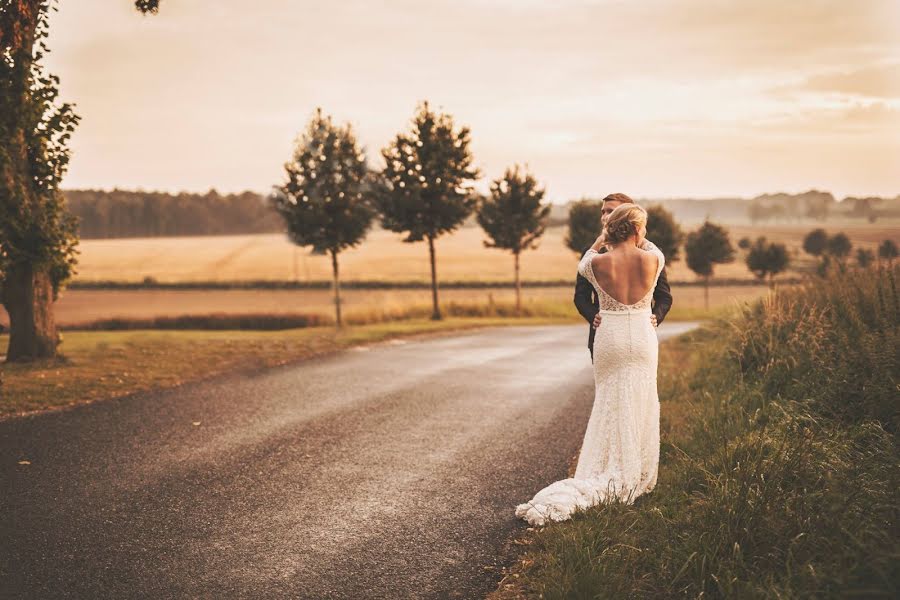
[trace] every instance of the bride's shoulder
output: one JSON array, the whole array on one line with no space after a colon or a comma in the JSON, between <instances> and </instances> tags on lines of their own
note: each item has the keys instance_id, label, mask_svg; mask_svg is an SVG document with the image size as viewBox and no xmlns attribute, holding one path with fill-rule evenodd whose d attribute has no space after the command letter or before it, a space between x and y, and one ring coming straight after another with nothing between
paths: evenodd
<instances>
[{"instance_id":1,"label":"bride's shoulder","mask_svg":"<svg viewBox=\"0 0 900 600\"><path fill-rule=\"evenodd\" d=\"M648 264L656 265L665 263L665 257L661 251L652 241L645 239L641 248L646 252L641 253L644 261Z\"/></svg>"},{"instance_id":2,"label":"bride's shoulder","mask_svg":"<svg viewBox=\"0 0 900 600\"><path fill-rule=\"evenodd\" d=\"M650 240L645 238L640 248L645 251L649 255L655 255L662 256L661 250Z\"/></svg>"},{"instance_id":3,"label":"bride's shoulder","mask_svg":"<svg viewBox=\"0 0 900 600\"><path fill-rule=\"evenodd\" d=\"M594 273L603 272L605 263L608 261L608 256L604 253L597 252L596 250L590 249L586 251L579 264L579 273L587 277L587 272L590 271Z\"/></svg>"}]
</instances>

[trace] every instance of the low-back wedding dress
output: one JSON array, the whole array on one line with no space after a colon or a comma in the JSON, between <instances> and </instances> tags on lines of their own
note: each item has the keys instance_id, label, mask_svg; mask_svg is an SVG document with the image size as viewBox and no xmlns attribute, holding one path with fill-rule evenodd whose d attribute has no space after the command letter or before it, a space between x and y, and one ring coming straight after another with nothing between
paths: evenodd
<instances>
[{"instance_id":1,"label":"low-back wedding dress","mask_svg":"<svg viewBox=\"0 0 900 600\"><path fill-rule=\"evenodd\" d=\"M593 350L595 397L574 477L554 482L537 493L531 501L517 506L514 514L535 526L544 525L548 520L561 521L570 518L576 508L584 509L614 497L631 504L636 497L653 489L656 485L660 440L659 436L660 418L657 385L658 339L650 318L652 294L664 265L664 256L652 242L645 240L643 249L655 253L659 261L653 285L644 297L635 304L627 305L615 300L597 284L591 262L597 251L589 249L578 265L578 272L592 284L598 295L602 321L596 331Z\"/></svg>"}]
</instances>

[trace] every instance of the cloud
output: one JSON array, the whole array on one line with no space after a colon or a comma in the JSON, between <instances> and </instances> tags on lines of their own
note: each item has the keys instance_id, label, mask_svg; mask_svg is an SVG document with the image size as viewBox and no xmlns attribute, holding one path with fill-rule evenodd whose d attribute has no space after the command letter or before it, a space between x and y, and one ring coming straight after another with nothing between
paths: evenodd
<instances>
[{"instance_id":1,"label":"cloud","mask_svg":"<svg viewBox=\"0 0 900 600\"><path fill-rule=\"evenodd\" d=\"M861 97L888 99L900 99L900 62L869 66L851 70L831 71L814 75L797 85L785 87L786 91L830 93Z\"/></svg>"}]
</instances>

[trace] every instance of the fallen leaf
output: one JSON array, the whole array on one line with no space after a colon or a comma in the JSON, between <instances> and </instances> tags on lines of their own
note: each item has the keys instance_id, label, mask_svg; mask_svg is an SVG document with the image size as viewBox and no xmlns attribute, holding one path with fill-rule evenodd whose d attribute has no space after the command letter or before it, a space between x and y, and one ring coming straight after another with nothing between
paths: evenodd
<instances>
[{"instance_id":1,"label":"fallen leaf","mask_svg":"<svg viewBox=\"0 0 900 600\"><path fill-rule=\"evenodd\" d=\"M192 424L194 426L198 426L202 423L199 421L193 421Z\"/></svg>"},{"instance_id":2,"label":"fallen leaf","mask_svg":"<svg viewBox=\"0 0 900 600\"><path fill-rule=\"evenodd\" d=\"M30 465L31 463L30 461L26 460L25 460L18 461L18 464L23 465Z\"/></svg>"}]
</instances>

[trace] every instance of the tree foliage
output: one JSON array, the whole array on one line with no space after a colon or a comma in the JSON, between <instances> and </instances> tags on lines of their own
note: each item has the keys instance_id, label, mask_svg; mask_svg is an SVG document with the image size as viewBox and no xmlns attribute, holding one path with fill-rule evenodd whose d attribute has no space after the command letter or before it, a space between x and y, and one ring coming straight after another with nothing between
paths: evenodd
<instances>
[{"instance_id":1,"label":"tree foliage","mask_svg":"<svg viewBox=\"0 0 900 600\"><path fill-rule=\"evenodd\" d=\"M888 261L890 264L898 255L898 248L896 243L890 239L886 239L878 246L878 255L880 259Z\"/></svg>"},{"instance_id":2,"label":"tree foliage","mask_svg":"<svg viewBox=\"0 0 900 600\"><path fill-rule=\"evenodd\" d=\"M858 248L856 255L856 260L859 267L864 269L867 268L874 263L875 259L875 255L872 250L863 248Z\"/></svg>"},{"instance_id":3,"label":"tree foliage","mask_svg":"<svg viewBox=\"0 0 900 600\"><path fill-rule=\"evenodd\" d=\"M159 8L160 0L135 0L135 7L140 11L146 14L153 14L157 13Z\"/></svg>"},{"instance_id":4,"label":"tree foliage","mask_svg":"<svg viewBox=\"0 0 900 600\"><path fill-rule=\"evenodd\" d=\"M55 356L59 338L53 313L53 304L62 285L74 274L77 240L77 221L65 210L65 202L59 188L69 162L68 142L79 120L70 104L59 101L58 77L45 72L41 62L47 52L48 14L54 0L0 0L0 298L9 315L10 331L7 360L30 360ZM156 12L159 2L135 2L142 12Z\"/></svg>"},{"instance_id":5,"label":"tree foliage","mask_svg":"<svg viewBox=\"0 0 900 600\"><path fill-rule=\"evenodd\" d=\"M399 134L382 152L386 165L382 173L383 188L376 198L385 229L406 234L405 242L415 242L430 238L434 239L445 233L454 231L476 209L477 199L471 184L481 175L474 166L470 148L470 131L467 127L455 128L451 115L433 112L426 101L418 107L409 132Z\"/></svg>"},{"instance_id":6,"label":"tree foliage","mask_svg":"<svg viewBox=\"0 0 900 600\"><path fill-rule=\"evenodd\" d=\"M709 281L714 272L714 265L733 262L735 251L730 241L728 232L725 228L707 220L701 227L687 235L685 245L686 261L689 268L704 279L704 287L705 307L709 309Z\"/></svg>"},{"instance_id":7,"label":"tree foliage","mask_svg":"<svg viewBox=\"0 0 900 600\"><path fill-rule=\"evenodd\" d=\"M828 242L828 236L824 229L819 228L812 231L805 236L803 242L803 248L806 253L815 256L821 256L826 249Z\"/></svg>"},{"instance_id":8,"label":"tree foliage","mask_svg":"<svg viewBox=\"0 0 900 600\"><path fill-rule=\"evenodd\" d=\"M306 133L298 138L291 160L285 164L286 182L276 188L272 198L274 208L284 218L290 240L299 246L311 246L314 252L331 254L333 268L336 320L338 326L342 325L340 302L338 256L341 251L357 245L363 240L375 217L375 212L371 202L371 178L364 153L359 149L354 135L349 125L339 127L334 125L330 116L325 116L319 108L307 127Z\"/></svg>"},{"instance_id":9,"label":"tree foliage","mask_svg":"<svg viewBox=\"0 0 900 600\"><path fill-rule=\"evenodd\" d=\"M602 202L593 200L584 199L571 204L569 212L568 229L565 241L567 247L579 255L596 240L602 229L601 218Z\"/></svg>"},{"instance_id":10,"label":"tree foliage","mask_svg":"<svg viewBox=\"0 0 900 600\"><path fill-rule=\"evenodd\" d=\"M684 239L683 232L671 213L662 206L654 205L647 209L648 217L646 237L654 243L664 254L667 264L678 260L680 247Z\"/></svg>"},{"instance_id":11,"label":"tree foliage","mask_svg":"<svg viewBox=\"0 0 900 600\"><path fill-rule=\"evenodd\" d=\"M489 196L482 202L477 215L477 221L491 239L484 242L485 246L509 250L516 255L529 248L536 248L545 230L545 221L550 211L550 206L542 203L546 191L540 188L534 176L516 166L507 170L502 178L492 182Z\"/></svg>"},{"instance_id":12,"label":"tree foliage","mask_svg":"<svg viewBox=\"0 0 900 600\"><path fill-rule=\"evenodd\" d=\"M474 166L470 148L470 130L466 127L456 128L450 114L435 112L424 101L417 109L408 132L398 134L382 151L385 167L381 174L380 187L376 200L382 219L382 224L386 229L405 234L404 242L428 241L431 266L433 299L433 319L441 319L437 295L437 280L434 241L443 234L456 230L477 207L477 196L471 184L481 175Z\"/></svg>"},{"instance_id":13,"label":"tree foliage","mask_svg":"<svg viewBox=\"0 0 900 600\"><path fill-rule=\"evenodd\" d=\"M772 278L786 269L790 262L790 258L786 245L768 242L765 237L759 237L752 245L745 259L748 269L761 279Z\"/></svg>"},{"instance_id":14,"label":"tree foliage","mask_svg":"<svg viewBox=\"0 0 900 600\"><path fill-rule=\"evenodd\" d=\"M68 166L70 155L68 144L79 120L71 104L59 102L58 76L46 73L41 60L48 51L46 44L49 2L5 2L0 5L0 23L3 29L0 57L0 286L4 275L21 266L40 271L49 270L55 298L61 285L73 275L77 252L77 221L67 211L59 186ZM29 22L34 20L34 40L28 40Z\"/></svg>"},{"instance_id":15,"label":"tree foliage","mask_svg":"<svg viewBox=\"0 0 900 600\"><path fill-rule=\"evenodd\" d=\"M852 244L846 234L839 232L833 236L829 237L827 242L825 251L840 262L848 256L852 249Z\"/></svg>"},{"instance_id":16,"label":"tree foliage","mask_svg":"<svg viewBox=\"0 0 900 600\"><path fill-rule=\"evenodd\" d=\"M530 248L536 248L545 230L546 223L551 207L542 203L545 192L538 184L533 175L515 165L512 169L507 169L503 177L492 182L489 196L482 202L477 215L477 220L490 239L484 242L485 246L509 250L514 254L514 271L517 310L521 310L521 293L519 259L521 252Z\"/></svg>"},{"instance_id":17,"label":"tree foliage","mask_svg":"<svg viewBox=\"0 0 900 600\"><path fill-rule=\"evenodd\" d=\"M376 214L371 203L371 180L364 153L359 149L354 135L349 125L341 127L334 125L330 116L324 116L320 108L310 122L304 135L297 140L291 160L285 164L286 182L277 187L272 197L273 206L285 221L289 237L296 245L311 246L314 252L339 252L359 244L364 238Z\"/></svg>"},{"instance_id":18,"label":"tree foliage","mask_svg":"<svg viewBox=\"0 0 900 600\"><path fill-rule=\"evenodd\" d=\"M712 276L715 265L734 261L734 249L730 241L728 231L722 226L707 221L698 229L688 234L686 239L685 248L688 267L697 274L706 278Z\"/></svg>"}]
</instances>

